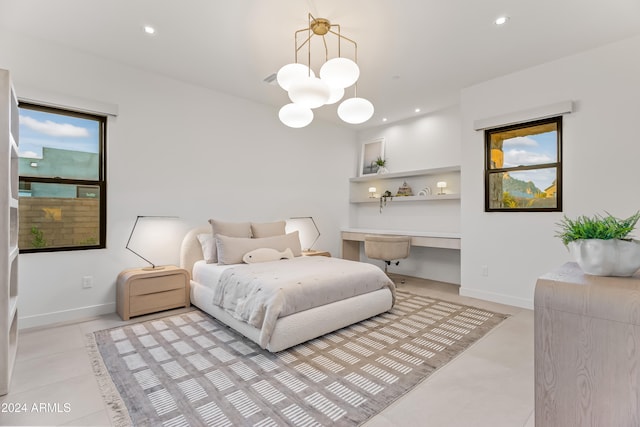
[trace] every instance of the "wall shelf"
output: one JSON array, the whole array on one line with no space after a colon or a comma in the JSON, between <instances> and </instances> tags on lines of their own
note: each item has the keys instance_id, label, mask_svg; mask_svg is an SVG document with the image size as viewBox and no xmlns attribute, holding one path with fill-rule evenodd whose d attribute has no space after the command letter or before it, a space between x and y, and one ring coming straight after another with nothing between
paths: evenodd
<instances>
[{"instance_id":1,"label":"wall shelf","mask_svg":"<svg viewBox=\"0 0 640 427\"><path fill-rule=\"evenodd\" d=\"M350 182L370 182L380 180L389 180L399 178L405 178L435 175L449 174L453 172L460 173L460 166L451 166L447 167L435 168L400 172L395 172L384 174L375 174L350 178Z\"/></svg>"},{"instance_id":2,"label":"wall shelf","mask_svg":"<svg viewBox=\"0 0 640 427\"><path fill-rule=\"evenodd\" d=\"M18 197L18 135L19 127L17 99L10 80L9 72L5 70L0 70L0 168L8 172L0 176L0 243L0 305L0 371L0 395L8 394L18 345L18 309L19 305L18 286L18 268L19 252L17 243L18 239L18 210L19 206Z\"/></svg>"},{"instance_id":3,"label":"wall shelf","mask_svg":"<svg viewBox=\"0 0 640 427\"><path fill-rule=\"evenodd\" d=\"M459 200L461 196L460 196L459 192L455 194L431 195L425 196L393 196L393 202L426 202L448 200ZM358 197L350 199L351 203L379 203L380 198L378 197L373 198L367 197L356 198Z\"/></svg>"},{"instance_id":4,"label":"wall shelf","mask_svg":"<svg viewBox=\"0 0 640 427\"><path fill-rule=\"evenodd\" d=\"M369 203L379 203L380 195L389 190L393 197L392 203L401 202L437 202L447 200L460 200L460 166L455 166L379 174L350 178L350 203L364 204ZM410 186L414 196L396 196L398 188L405 182ZM438 190L436 184L440 181L448 182L444 194L437 194ZM376 187L376 197L372 198L368 191L369 187ZM425 196L418 195L419 192L427 187L431 193Z\"/></svg>"}]
</instances>

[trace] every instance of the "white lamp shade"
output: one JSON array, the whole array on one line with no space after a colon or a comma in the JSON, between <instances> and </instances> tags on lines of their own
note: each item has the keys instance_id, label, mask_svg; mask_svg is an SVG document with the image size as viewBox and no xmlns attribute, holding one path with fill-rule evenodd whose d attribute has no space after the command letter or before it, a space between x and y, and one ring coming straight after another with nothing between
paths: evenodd
<instances>
[{"instance_id":1,"label":"white lamp shade","mask_svg":"<svg viewBox=\"0 0 640 427\"><path fill-rule=\"evenodd\" d=\"M288 234L298 230L301 246L304 251L311 250L312 247L318 239L320 235L318 227L312 217L295 217L287 220L285 230Z\"/></svg>"},{"instance_id":2,"label":"white lamp shade","mask_svg":"<svg viewBox=\"0 0 640 427\"><path fill-rule=\"evenodd\" d=\"M437 187L440 188L445 188L447 187L447 183L443 181L439 181L438 183L437 181Z\"/></svg>"},{"instance_id":3,"label":"white lamp shade","mask_svg":"<svg viewBox=\"0 0 640 427\"><path fill-rule=\"evenodd\" d=\"M324 81L331 87L345 88L354 84L359 79L359 67L355 62L347 58L342 58L338 57L328 61L320 68L320 78Z\"/></svg>"},{"instance_id":4,"label":"white lamp shade","mask_svg":"<svg viewBox=\"0 0 640 427\"><path fill-rule=\"evenodd\" d=\"M176 249L180 247L181 241L184 236L186 225L176 217L156 216L138 216L135 222L125 248L154 266L161 265L174 264L176 257L180 255Z\"/></svg>"},{"instance_id":5,"label":"white lamp shade","mask_svg":"<svg viewBox=\"0 0 640 427\"><path fill-rule=\"evenodd\" d=\"M369 187L369 192L371 193L375 193L376 191L376 187Z\"/></svg>"},{"instance_id":6,"label":"white lamp shade","mask_svg":"<svg viewBox=\"0 0 640 427\"><path fill-rule=\"evenodd\" d=\"M342 99L344 95L344 89L342 88L330 87L330 96L326 103L327 105L332 104L334 104Z\"/></svg>"},{"instance_id":7,"label":"white lamp shade","mask_svg":"<svg viewBox=\"0 0 640 427\"><path fill-rule=\"evenodd\" d=\"M277 81L281 88L287 91L289 90L291 85L296 81L306 78L310 76L315 77L315 75L313 71L309 69L306 65L298 63L292 63L281 67L277 74Z\"/></svg>"},{"instance_id":8,"label":"white lamp shade","mask_svg":"<svg viewBox=\"0 0 640 427\"><path fill-rule=\"evenodd\" d=\"M294 81L288 91L289 97L292 102L296 103L308 108L316 108L322 106L329 100L331 93L330 87L320 79L313 77L307 77L303 79Z\"/></svg>"},{"instance_id":9,"label":"white lamp shade","mask_svg":"<svg viewBox=\"0 0 640 427\"><path fill-rule=\"evenodd\" d=\"M312 110L295 103L291 103L283 106L279 111L279 118L283 124L289 127L296 128L301 128L306 126L312 122L314 117Z\"/></svg>"},{"instance_id":10,"label":"white lamp shade","mask_svg":"<svg viewBox=\"0 0 640 427\"><path fill-rule=\"evenodd\" d=\"M359 98L350 98L342 102L337 109L338 116L344 121L351 124L357 124L364 123L372 117L374 112L374 107L371 102L363 98Z\"/></svg>"}]
</instances>

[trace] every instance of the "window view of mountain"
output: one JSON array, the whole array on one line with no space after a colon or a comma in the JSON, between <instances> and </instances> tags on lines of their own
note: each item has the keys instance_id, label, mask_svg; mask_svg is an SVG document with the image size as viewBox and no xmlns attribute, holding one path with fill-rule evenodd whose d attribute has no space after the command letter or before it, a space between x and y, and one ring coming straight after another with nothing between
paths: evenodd
<instances>
[{"instance_id":1,"label":"window view of mountain","mask_svg":"<svg viewBox=\"0 0 640 427\"><path fill-rule=\"evenodd\" d=\"M531 181L526 182L512 177L508 174L504 175L502 183L504 192L507 192L514 197L525 198L533 198L544 192L540 189Z\"/></svg>"}]
</instances>

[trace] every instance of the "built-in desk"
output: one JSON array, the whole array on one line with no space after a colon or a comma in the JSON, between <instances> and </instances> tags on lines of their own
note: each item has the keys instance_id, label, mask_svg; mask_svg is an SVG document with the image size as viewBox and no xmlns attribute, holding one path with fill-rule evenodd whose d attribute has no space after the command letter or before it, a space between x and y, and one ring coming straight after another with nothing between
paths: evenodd
<instances>
[{"instance_id":1,"label":"built-in desk","mask_svg":"<svg viewBox=\"0 0 640 427\"><path fill-rule=\"evenodd\" d=\"M342 258L356 261L360 261L360 243L364 241L365 235L396 235L411 236L411 246L453 249L460 250L461 246L461 240L460 233L433 232L413 231L379 230L370 229L345 228L341 230L342 246Z\"/></svg>"}]
</instances>

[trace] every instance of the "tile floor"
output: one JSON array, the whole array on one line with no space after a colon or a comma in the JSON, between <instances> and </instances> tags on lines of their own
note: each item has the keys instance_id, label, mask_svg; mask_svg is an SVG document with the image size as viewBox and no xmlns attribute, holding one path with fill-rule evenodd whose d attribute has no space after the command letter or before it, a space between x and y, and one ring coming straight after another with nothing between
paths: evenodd
<instances>
[{"instance_id":1,"label":"tile floor","mask_svg":"<svg viewBox=\"0 0 640 427\"><path fill-rule=\"evenodd\" d=\"M405 290L504 313L511 316L451 362L436 372L413 390L366 423L366 427L413 426L453 427L458 426L533 427L534 391L533 362L533 311L459 296L457 286L428 280L405 277L405 284L399 284L401 277L396 277L397 284ZM109 418L90 365L84 342L85 334L125 323L115 313L78 323L20 331L19 348L10 394L0 397L0 425L29 425L110 426ZM165 316L167 312L136 318L130 322ZM27 412L15 412L18 407Z\"/></svg>"}]
</instances>

